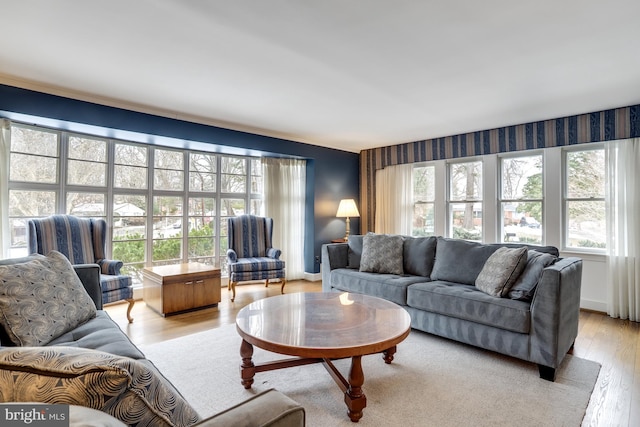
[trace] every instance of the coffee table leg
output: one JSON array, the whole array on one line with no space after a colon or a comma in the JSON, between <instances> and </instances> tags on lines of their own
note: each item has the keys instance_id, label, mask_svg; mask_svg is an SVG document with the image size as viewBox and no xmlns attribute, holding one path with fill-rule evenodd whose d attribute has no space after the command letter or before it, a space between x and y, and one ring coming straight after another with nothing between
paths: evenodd
<instances>
[{"instance_id":1,"label":"coffee table leg","mask_svg":"<svg viewBox=\"0 0 640 427\"><path fill-rule=\"evenodd\" d=\"M253 346L249 343L243 340L240 349L240 354L242 359L242 363L240 369L241 378L241 382L245 389L250 389L254 381L253 377L255 376L255 366L252 360L253 350Z\"/></svg>"},{"instance_id":2,"label":"coffee table leg","mask_svg":"<svg viewBox=\"0 0 640 427\"><path fill-rule=\"evenodd\" d=\"M386 364L390 364L393 360L394 359L394 355L396 352L397 347L395 346L394 346L389 349L383 351L383 358Z\"/></svg>"},{"instance_id":3,"label":"coffee table leg","mask_svg":"<svg viewBox=\"0 0 640 427\"><path fill-rule=\"evenodd\" d=\"M366 406L366 397L362 391L362 386L364 382L364 376L361 363L361 356L353 356L348 378L349 387L345 393L345 402L348 408L348 415L352 422L358 422L363 415L362 411Z\"/></svg>"}]
</instances>

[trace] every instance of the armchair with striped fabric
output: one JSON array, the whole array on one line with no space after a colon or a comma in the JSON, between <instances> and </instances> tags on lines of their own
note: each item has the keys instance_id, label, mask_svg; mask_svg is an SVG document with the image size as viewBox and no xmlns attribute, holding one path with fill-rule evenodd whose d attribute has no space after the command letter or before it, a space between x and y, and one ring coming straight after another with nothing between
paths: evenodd
<instances>
[{"instance_id":1,"label":"armchair with striped fabric","mask_svg":"<svg viewBox=\"0 0 640 427\"><path fill-rule=\"evenodd\" d=\"M128 301L127 318L130 324L133 320L131 310L134 304L133 295L132 280L130 276L120 275L120 270L123 265L122 261L105 259L105 243L107 227L106 221L102 219L84 218L68 215L55 215L45 218L28 220L28 252L46 255L53 250L60 252L67 257L72 264L98 264L100 268L100 281L103 304L124 300Z\"/></svg>"},{"instance_id":2,"label":"armchair with striped fabric","mask_svg":"<svg viewBox=\"0 0 640 427\"><path fill-rule=\"evenodd\" d=\"M233 302L236 296L235 287L238 282L245 281L265 280L268 287L270 279L281 279L281 293L284 293L284 287L286 283L285 262L279 259L282 250L272 247L273 218L269 218L250 215L242 215L228 218L228 244L227 257L229 272L228 288L232 291L231 301Z\"/></svg>"}]
</instances>

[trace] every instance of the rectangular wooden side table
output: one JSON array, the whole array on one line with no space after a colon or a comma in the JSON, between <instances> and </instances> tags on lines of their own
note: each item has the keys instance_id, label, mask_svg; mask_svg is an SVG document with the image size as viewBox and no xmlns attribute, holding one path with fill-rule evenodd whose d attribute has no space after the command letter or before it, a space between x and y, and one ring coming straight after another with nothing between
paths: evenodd
<instances>
[{"instance_id":1,"label":"rectangular wooden side table","mask_svg":"<svg viewBox=\"0 0 640 427\"><path fill-rule=\"evenodd\" d=\"M148 267L143 269L143 298L146 304L155 311L164 316L215 306L221 301L220 269L202 263L187 263L182 264Z\"/></svg>"}]
</instances>

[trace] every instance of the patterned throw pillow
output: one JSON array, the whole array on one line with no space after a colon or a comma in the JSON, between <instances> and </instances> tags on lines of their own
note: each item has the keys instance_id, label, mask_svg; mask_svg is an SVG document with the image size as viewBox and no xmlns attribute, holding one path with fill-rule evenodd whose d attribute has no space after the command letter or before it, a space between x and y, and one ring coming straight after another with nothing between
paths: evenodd
<instances>
[{"instance_id":1,"label":"patterned throw pillow","mask_svg":"<svg viewBox=\"0 0 640 427\"><path fill-rule=\"evenodd\" d=\"M199 420L199 416L170 383L146 359L136 360L99 351L74 347L53 346L49 347L13 347L0 350L0 402L37 402L86 406L109 414L128 425L163 427L168 426L191 426Z\"/></svg>"},{"instance_id":2,"label":"patterned throw pillow","mask_svg":"<svg viewBox=\"0 0 640 427\"><path fill-rule=\"evenodd\" d=\"M502 247L497 250L488 258L476 280L475 286L482 291L490 295L499 297L506 296L513 285L525 268L527 263L527 247L515 248Z\"/></svg>"},{"instance_id":3,"label":"patterned throw pillow","mask_svg":"<svg viewBox=\"0 0 640 427\"><path fill-rule=\"evenodd\" d=\"M57 337L96 316L96 307L66 257L59 252L53 251L46 256L32 255L31 260L23 263L0 265L0 321L11 341L17 346L33 346L44 345Z\"/></svg>"},{"instance_id":4,"label":"patterned throw pillow","mask_svg":"<svg viewBox=\"0 0 640 427\"><path fill-rule=\"evenodd\" d=\"M364 272L384 273L402 275L403 273L403 237L398 235L391 235L368 233L363 238L363 248L359 271Z\"/></svg>"}]
</instances>

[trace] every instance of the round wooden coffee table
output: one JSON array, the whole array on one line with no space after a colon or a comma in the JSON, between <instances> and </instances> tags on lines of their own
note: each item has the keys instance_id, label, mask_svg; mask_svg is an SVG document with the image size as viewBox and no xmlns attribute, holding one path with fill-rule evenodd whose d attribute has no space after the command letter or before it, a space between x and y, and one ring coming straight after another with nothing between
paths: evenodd
<instances>
[{"instance_id":1,"label":"round wooden coffee table","mask_svg":"<svg viewBox=\"0 0 640 427\"><path fill-rule=\"evenodd\" d=\"M362 390L364 379L361 362L361 356L382 352L385 363L391 363L398 343L402 342L410 333L410 317L406 311L394 303L375 297L357 294L333 293L296 293L276 296L256 301L241 309L236 318L236 329L243 339L240 350L241 359L241 381L245 388L251 388L255 373L321 362L344 393L350 419L355 422L359 420L366 405L366 398ZM253 345L272 352L298 357L255 365L252 360ZM337 369L330 360L351 357L351 364L347 380Z\"/></svg>"}]
</instances>

